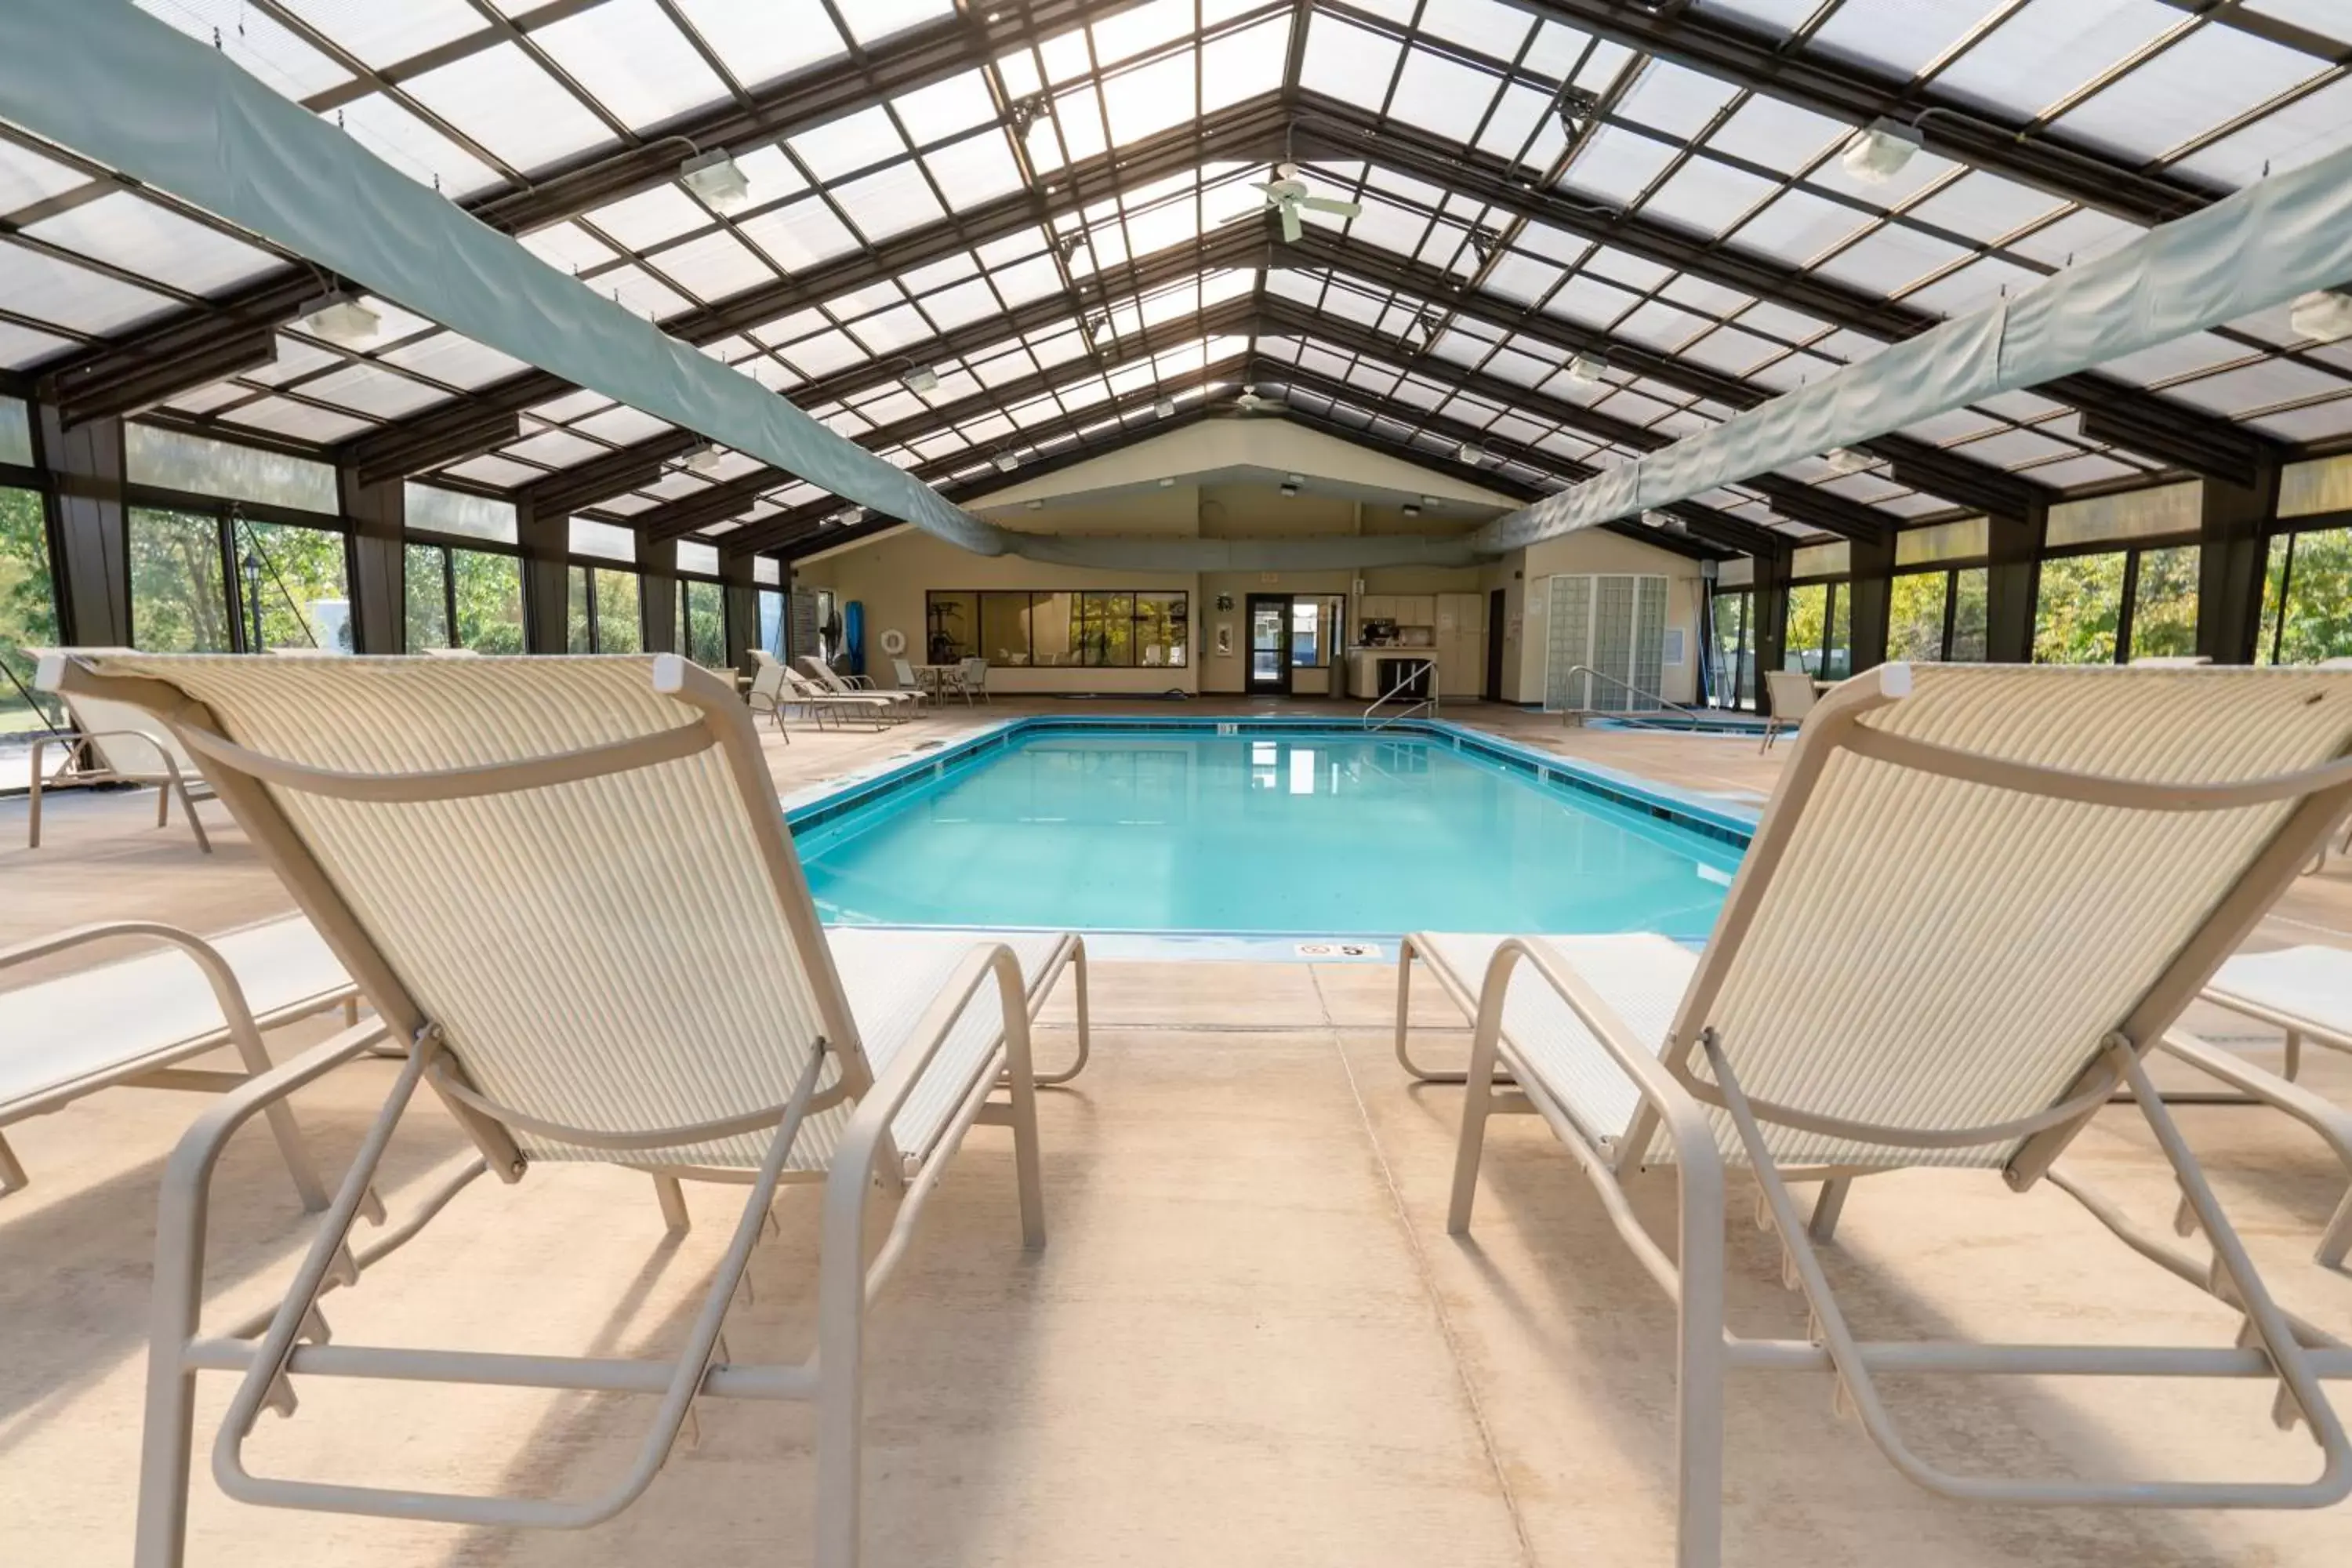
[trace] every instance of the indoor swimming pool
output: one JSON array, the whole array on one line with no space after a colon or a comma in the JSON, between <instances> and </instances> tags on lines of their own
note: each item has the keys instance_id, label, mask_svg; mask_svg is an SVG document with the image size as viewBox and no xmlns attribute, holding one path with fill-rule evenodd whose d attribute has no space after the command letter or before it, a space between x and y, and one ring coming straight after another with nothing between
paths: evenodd
<instances>
[{"instance_id":1,"label":"indoor swimming pool","mask_svg":"<svg viewBox=\"0 0 2352 1568\"><path fill-rule=\"evenodd\" d=\"M797 844L823 917L838 923L1075 928L1084 931L1388 936L1419 929L1570 933L1649 931L1695 940L1708 932L1741 852L1738 830L1575 773L1559 762L1487 746L1442 726L1380 732L1232 725L1018 728L995 742L794 815Z\"/></svg>"}]
</instances>

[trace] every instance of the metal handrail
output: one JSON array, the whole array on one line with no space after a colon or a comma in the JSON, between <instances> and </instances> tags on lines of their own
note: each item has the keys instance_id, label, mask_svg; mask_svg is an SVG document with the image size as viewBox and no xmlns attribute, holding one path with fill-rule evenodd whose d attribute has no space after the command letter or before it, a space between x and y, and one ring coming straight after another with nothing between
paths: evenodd
<instances>
[{"instance_id":1,"label":"metal handrail","mask_svg":"<svg viewBox=\"0 0 2352 1568\"><path fill-rule=\"evenodd\" d=\"M1376 731L1411 716L1424 708L1433 715L1437 714L1439 694L1435 684L1436 664L1433 656L1419 659L1417 669L1402 677L1397 683L1375 700L1364 711L1362 718L1370 721L1375 712L1425 675L1432 680L1428 697L1417 700L1372 727Z\"/></svg>"},{"instance_id":2,"label":"metal handrail","mask_svg":"<svg viewBox=\"0 0 2352 1568\"><path fill-rule=\"evenodd\" d=\"M1571 667L1566 674L1570 679L1580 673L1598 678L1635 695L1649 700L1663 708L1684 715L1696 723L1702 717L1696 710L1670 701L1658 693L1643 689L1626 680L1586 665L1580 664ZM1563 724L1579 721L1588 713L1597 713L1615 721L1641 725L1642 720L1630 710L1622 712L1590 709L1564 708Z\"/></svg>"}]
</instances>

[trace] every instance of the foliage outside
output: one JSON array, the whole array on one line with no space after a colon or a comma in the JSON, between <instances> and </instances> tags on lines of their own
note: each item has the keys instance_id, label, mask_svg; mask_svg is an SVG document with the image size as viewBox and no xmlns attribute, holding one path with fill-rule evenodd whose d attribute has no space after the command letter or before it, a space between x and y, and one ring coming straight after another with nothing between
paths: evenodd
<instances>
[{"instance_id":1,"label":"foliage outside","mask_svg":"<svg viewBox=\"0 0 2352 1568\"><path fill-rule=\"evenodd\" d=\"M2280 537L2272 541L2256 658L2259 663L2312 664L2328 658L2352 656L2352 530L2326 530Z\"/></svg>"},{"instance_id":2,"label":"foliage outside","mask_svg":"<svg viewBox=\"0 0 2352 1568\"><path fill-rule=\"evenodd\" d=\"M2114 662L2120 613L2126 554L2120 552L2043 560L2040 567L2033 658L2037 664L2095 664Z\"/></svg>"},{"instance_id":3,"label":"foliage outside","mask_svg":"<svg viewBox=\"0 0 2352 1568\"><path fill-rule=\"evenodd\" d=\"M0 660L14 681L0 676L0 734L43 728L58 721L56 711L46 712L27 702L16 683L31 689L34 663L26 649L55 645L58 638L47 542L45 510L38 492L8 487L0 490Z\"/></svg>"}]
</instances>

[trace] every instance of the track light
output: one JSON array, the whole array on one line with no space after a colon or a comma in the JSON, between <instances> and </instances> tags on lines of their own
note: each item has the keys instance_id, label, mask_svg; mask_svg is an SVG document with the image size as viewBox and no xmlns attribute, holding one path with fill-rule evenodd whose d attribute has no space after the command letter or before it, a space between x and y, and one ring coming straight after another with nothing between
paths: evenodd
<instances>
[{"instance_id":1,"label":"track light","mask_svg":"<svg viewBox=\"0 0 2352 1568\"><path fill-rule=\"evenodd\" d=\"M2332 342L2352 336L2352 293L2335 289L2308 292L2294 300L2290 312L2291 329L2300 336L2319 342Z\"/></svg>"},{"instance_id":2,"label":"track light","mask_svg":"<svg viewBox=\"0 0 2352 1568\"><path fill-rule=\"evenodd\" d=\"M380 314L356 300L344 295L329 298L303 318L299 324L310 334L346 347L355 347L375 337L383 323Z\"/></svg>"},{"instance_id":3,"label":"track light","mask_svg":"<svg viewBox=\"0 0 2352 1568\"><path fill-rule=\"evenodd\" d=\"M1572 87L1566 89L1555 110L1564 134L1571 142L1580 135L1583 128L1594 119L1600 107L1597 96L1589 90Z\"/></svg>"},{"instance_id":4,"label":"track light","mask_svg":"<svg viewBox=\"0 0 2352 1568\"><path fill-rule=\"evenodd\" d=\"M940 381L935 370L928 367L918 367L909 371L902 379L903 384L909 391L921 395L927 395L936 391Z\"/></svg>"},{"instance_id":5,"label":"track light","mask_svg":"<svg viewBox=\"0 0 2352 1568\"><path fill-rule=\"evenodd\" d=\"M1039 119L1049 118L1051 114L1051 101L1042 93L1013 102L1008 108L1007 119L1015 137L1024 137L1033 124Z\"/></svg>"},{"instance_id":6,"label":"track light","mask_svg":"<svg viewBox=\"0 0 2352 1568\"><path fill-rule=\"evenodd\" d=\"M1487 264L1502 244L1503 237L1499 232L1485 226L1477 226L1471 228L1468 235L1468 242L1480 265Z\"/></svg>"},{"instance_id":7,"label":"track light","mask_svg":"<svg viewBox=\"0 0 2352 1568\"><path fill-rule=\"evenodd\" d=\"M1433 344L1444 327L1444 318L1435 310L1424 310L1417 316L1412 328L1420 333L1423 347Z\"/></svg>"},{"instance_id":8,"label":"track light","mask_svg":"<svg viewBox=\"0 0 2352 1568\"><path fill-rule=\"evenodd\" d=\"M1108 316L1097 315L1087 319L1086 326L1090 342L1098 346L1107 340L1115 336Z\"/></svg>"},{"instance_id":9,"label":"track light","mask_svg":"<svg viewBox=\"0 0 2352 1568\"><path fill-rule=\"evenodd\" d=\"M1456 455L1459 460L1465 465L1475 466L1483 464L1488 456L1484 448L1476 444L1465 441L1458 447Z\"/></svg>"},{"instance_id":10,"label":"track light","mask_svg":"<svg viewBox=\"0 0 2352 1568\"><path fill-rule=\"evenodd\" d=\"M1608 368L1606 361L1598 354L1585 353L1573 355L1567 367L1567 373L1571 382L1588 384L1596 384L1601 381Z\"/></svg>"},{"instance_id":11,"label":"track light","mask_svg":"<svg viewBox=\"0 0 2352 1568\"><path fill-rule=\"evenodd\" d=\"M1904 169L1922 145L1921 134L1914 128L1883 117L1848 139L1841 160L1847 173L1864 184L1875 185L1887 183Z\"/></svg>"},{"instance_id":12,"label":"track light","mask_svg":"<svg viewBox=\"0 0 2352 1568\"><path fill-rule=\"evenodd\" d=\"M1008 474L1013 472L1020 466L1017 455L1008 452L1000 452L992 457L991 461L999 472Z\"/></svg>"},{"instance_id":13,"label":"track light","mask_svg":"<svg viewBox=\"0 0 2352 1568\"><path fill-rule=\"evenodd\" d=\"M1162 397L1154 404L1154 412L1156 416L1163 419L1172 416L1177 411L1177 404L1173 397Z\"/></svg>"},{"instance_id":14,"label":"track light","mask_svg":"<svg viewBox=\"0 0 2352 1568\"><path fill-rule=\"evenodd\" d=\"M730 214L751 204L751 183L730 154L723 149L714 149L688 158L680 166L678 179L695 195L721 214Z\"/></svg>"}]
</instances>

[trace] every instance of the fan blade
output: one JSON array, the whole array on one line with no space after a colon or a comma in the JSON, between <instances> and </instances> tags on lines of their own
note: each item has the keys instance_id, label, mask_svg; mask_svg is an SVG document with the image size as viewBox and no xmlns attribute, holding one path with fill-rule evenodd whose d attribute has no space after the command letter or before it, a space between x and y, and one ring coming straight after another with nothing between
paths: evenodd
<instances>
[{"instance_id":1,"label":"fan blade","mask_svg":"<svg viewBox=\"0 0 2352 1568\"><path fill-rule=\"evenodd\" d=\"M1295 202L1285 202L1280 208L1281 222L1284 240L1287 243L1294 243L1301 237L1302 226L1297 205Z\"/></svg>"},{"instance_id":2,"label":"fan blade","mask_svg":"<svg viewBox=\"0 0 2352 1568\"><path fill-rule=\"evenodd\" d=\"M1237 213L1220 220L1216 226L1222 226L1237 222L1255 220L1263 216L1265 208L1258 208Z\"/></svg>"},{"instance_id":3,"label":"fan blade","mask_svg":"<svg viewBox=\"0 0 2352 1568\"><path fill-rule=\"evenodd\" d=\"M1300 205L1311 210L1331 214L1351 219L1361 215L1361 205L1353 202L1311 196L1303 199Z\"/></svg>"}]
</instances>

